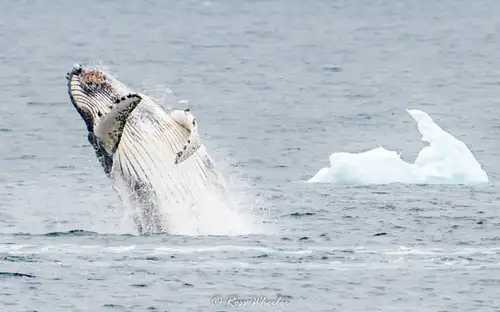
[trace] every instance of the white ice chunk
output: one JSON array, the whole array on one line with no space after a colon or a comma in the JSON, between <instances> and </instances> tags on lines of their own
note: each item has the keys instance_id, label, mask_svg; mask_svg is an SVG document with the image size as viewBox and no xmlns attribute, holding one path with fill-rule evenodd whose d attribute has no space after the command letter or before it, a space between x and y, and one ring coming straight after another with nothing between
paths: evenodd
<instances>
[{"instance_id":1,"label":"white ice chunk","mask_svg":"<svg viewBox=\"0 0 500 312\"><path fill-rule=\"evenodd\" d=\"M427 113L416 109L406 110L416 122L419 131L422 135L422 140L430 144L420 151L417 158L413 164L402 160L397 153L380 147L361 153L354 153L338 152L330 155L330 167L319 170L308 182L315 183L353 184L357 185L398 183L411 184L471 184L488 182L488 176L466 145L438 126Z\"/></svg>"}]
</instances>

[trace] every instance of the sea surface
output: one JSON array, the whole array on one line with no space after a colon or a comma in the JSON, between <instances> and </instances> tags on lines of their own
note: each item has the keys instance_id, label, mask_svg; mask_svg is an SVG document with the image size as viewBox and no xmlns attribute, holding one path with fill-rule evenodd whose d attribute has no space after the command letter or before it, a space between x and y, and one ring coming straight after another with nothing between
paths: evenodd
<instances>
[{"instance_id":1,"label":"sea surface","mask_svg":"<svg viewBox=\"0 0 500 312\"><path fill-rule=\"evenodd\" d=\"M500 311L500 198L498 185L500 148L500 2L496 0L387 1L335 0L244 1L240 0L133 1L103 0L76 1L4 0L0 12L0 312L35 311L342 311L423 312ZM65 76L74 63L105 65L122 81L155 97L164 104L182 108L189 107L198 120L204 144L257 222L251 234L187 236L172 234L138 236L89 145L85 125L68 99ZM427 112L441 127L466 144L487 173L490 182L472 185L428 185L424 184L346 185L304 183L320 169L328 166L331 152L359 153L379 146L402 153L402 158L411 163L424 145L407 108L415 108ZM233 220L211 220L221 230Z\"/></svg>"}]
</instances>

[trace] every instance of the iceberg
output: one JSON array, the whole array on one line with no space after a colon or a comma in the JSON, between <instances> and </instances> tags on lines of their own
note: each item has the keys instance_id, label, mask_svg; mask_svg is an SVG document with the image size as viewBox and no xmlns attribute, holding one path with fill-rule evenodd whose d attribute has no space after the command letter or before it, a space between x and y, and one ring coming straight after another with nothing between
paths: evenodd
<instances>
[{"instance_id":1,"label":"iceberg","mask_svg":"<svg viewBox=\"0 0 500 312\"><path fill-rule=\"evenodd\" d=\"M428 143L419 153L414 163L410 163L403 160L398 153L380 147L364 152L359 153L337 152L330 155L330 167L322 168L307 183L330 183L348 185L388 184L392 183L415 184L470 184L485 183L489 181L487 174L464 143L439 127L426 112L416 109L407 109L407 111L417 124L418 129L422 136L421 140Z\"/></svg>"}]
</instances>

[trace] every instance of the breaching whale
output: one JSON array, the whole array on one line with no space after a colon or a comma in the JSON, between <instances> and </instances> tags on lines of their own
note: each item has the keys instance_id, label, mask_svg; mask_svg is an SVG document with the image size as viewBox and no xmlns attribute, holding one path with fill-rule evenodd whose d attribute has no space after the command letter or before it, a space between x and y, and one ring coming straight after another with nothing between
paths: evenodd
<instances>
[{"instance_id":1,"label":"breaching whale","mask_svg":"<svg viewBox=\"0 0 500 312\"><path fill-rule=\"evenodd\" d=\"M201 141L198 129L198 122L189 109L166 109L153 98L130 88L111 75L97 68L76 64L67 74L69 98L84 121L88 132L88 140L118 195L133 211L133 218L140 234L147 234L169 232L169 218L176 214L184 214L184 220L195 218L210 204L220 205L226 200L227 190L223 177L215 168L215 164Z\"/></svg>"}]
</instances>

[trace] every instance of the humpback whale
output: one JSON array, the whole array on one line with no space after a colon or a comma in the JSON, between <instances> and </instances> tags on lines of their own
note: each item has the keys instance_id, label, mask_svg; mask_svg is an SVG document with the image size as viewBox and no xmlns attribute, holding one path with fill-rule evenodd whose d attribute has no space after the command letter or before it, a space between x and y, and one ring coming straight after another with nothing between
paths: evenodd
<instances>
[{"instance_id":1,"label":"humpback whale","mask_svg":"<svg viewBox=\"0 0 500 312\"><path fill-rule=\"evenodd\" d=\"M222 176L215 168L215 164L201 141L197 120L189 109L166 109L150 96L134 90L111 75L96 67L75 64L67 74L67 84L70 100L85 123L88 134L87 138L119 198L132 210L133 219L140 234L148 234L169 232L170 228L169 220L181 214L183 222L189 222L207 211L209 205L227 205L227 188Z\"/></svg>"}]
</instances>

